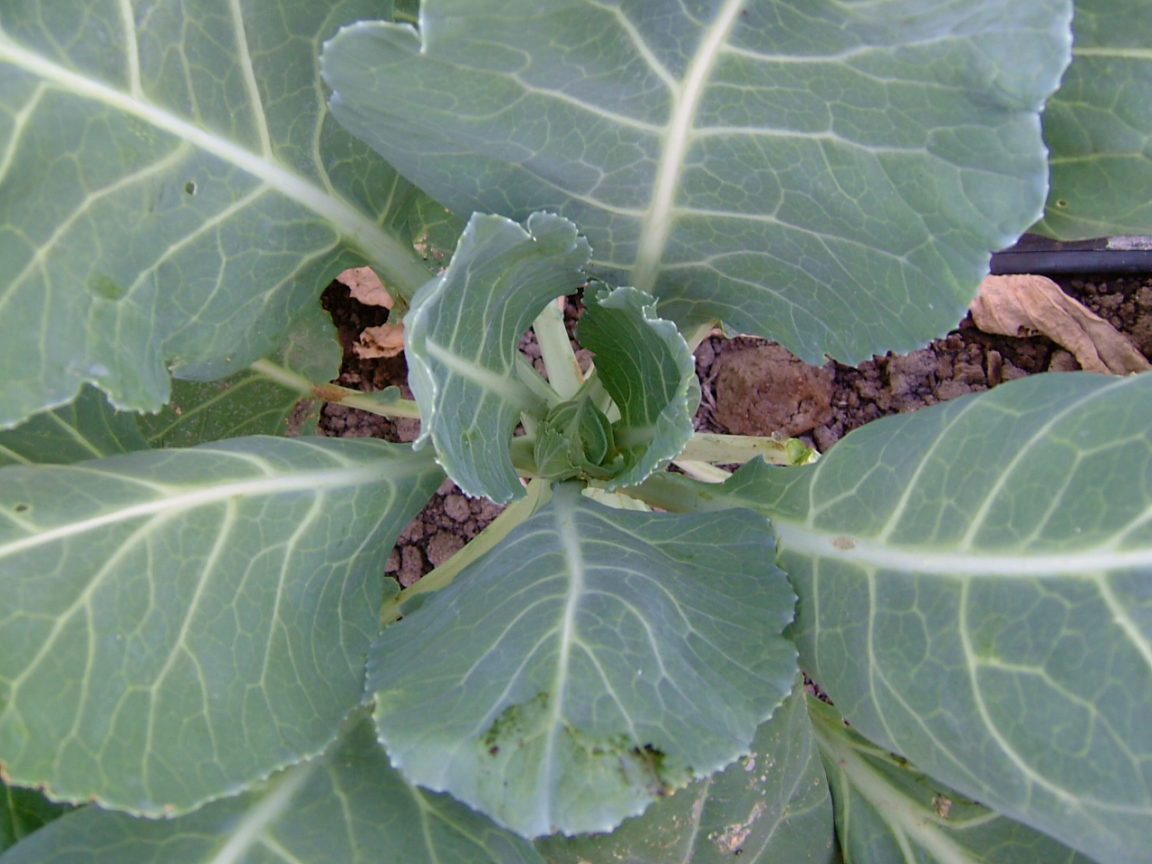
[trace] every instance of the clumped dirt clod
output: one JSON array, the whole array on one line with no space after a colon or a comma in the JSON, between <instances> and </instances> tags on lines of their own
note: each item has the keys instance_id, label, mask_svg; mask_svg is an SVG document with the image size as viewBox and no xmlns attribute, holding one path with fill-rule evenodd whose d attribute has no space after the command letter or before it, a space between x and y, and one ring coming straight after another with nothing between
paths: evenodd
<instances>
[{"instance_id":1,"label":"clumped dirt clod","mask_svg":"<svg viewBox=\"0 0 1152 864\"><path fill-rule=\"evenodd\" d=\"M832 402L835 373L830 363L818 368L804 362L776 343L760 343L726 352L716 362L714 420L731 434L758 435L763 428L774 429L783 435L793 437L830 421L833 416Z\"/></svg>"}]
</instances>

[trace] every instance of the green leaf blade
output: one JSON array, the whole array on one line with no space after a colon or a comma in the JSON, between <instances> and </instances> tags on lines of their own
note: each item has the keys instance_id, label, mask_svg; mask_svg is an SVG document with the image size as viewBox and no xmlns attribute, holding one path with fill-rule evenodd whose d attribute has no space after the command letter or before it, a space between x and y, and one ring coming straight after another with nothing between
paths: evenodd
<instances>
[{"instance_id":1,"label":"green leaf blade","mask_svg":"<svg viewBox=\"0 0 1152 864\"><path fill-rule=\"evenodd\" d=\"M407 183L329 119L315 68L321 39L341 24L389 7L353 0L321 5L271 3L248 7L180 7L146 10L95 0L49 15L30 0L13 0L0 23L0 66L8 86L0 106L0 182L0 258L5 274L0 293L5 309L0 359L10 373L0 385L0 427L13 425L33 412L70 402L85 381L101 387L119 409L154 410L168 400L169 366L180 378L222 378L274 349L302 306L339 270L366 259L383 268L399 287L414 290L429 275L413 251L383 224L403 202ZM352 156L360 168L346 170Z\"/></svg>"},{"instance_id":2,"label":"green leaf blade","mask_svg":"<svg viewBox=\"0 0 1152 864\"><path fill-rule=\"evenodd\" d=\"M801 598L795 633L804 665L858 731L969 796L1103 861L1128 861L1143 844L1152 811L1146 766L1152 753L1152 728L1142 719L1152 708L1152 613L1146 588L1152 565L1147 482L1152 466L1147 430L1152 423L1152 376L1041 375L898 419L879 421L848 437L811 468L770 470L753 466L732 485L773 518L782 560Z\"/></svg>"},{"instance_id":3,"label":"green leaf blade","mask_svg":"<svg viewBox=\"0 0 1152 864\"><path fill-rule=\"evenodd\" d=\"M595 273L609 283L635 286L660 298L660 314L683 324L722 319L735 330L774 338L811 363L822 363L826 353L851 363L878 351L912 349L954 326L984 275L989 251L1008 245L1040 214L1048 171L1037 116L1068 60L1070 1L1052 0L1005 8L990 0L946 4L897 1L813 8L800 0L713 0L689 11L651 0L611 6L591 2L478 4L469 0L432 0L423 5L420 30L367 22L344 30L325 47L323 66L336 118L451 210L499 212L516 219L542 207L573 219L590 238Z\"/></svg>"},{"instance_id":4,"label":"green leaf blade","mask_svg":"<svg viewBox=\"0 0 1152 864\"><path fill-rule=\"evenodd\" d=\"M1044 137L1051 150L1051 188L1042 221L1036 229L1052 236L1073 239L1131 234L1144 235L1152 232L1152 205L1146 192L1152 182L1148 153L1152 143L1152 108L1144 95L1152 85L1152 33L1139 0L1077 0L1075 5L1073 61L1044 113Z\"/></svg>"},{"instance_id":5,"label":"green leaf blade","mask_svg":"<svg viewBox=\"0 0 1152 864\"><path fill-rule=\"evenodd\" d=\"M271 356L229 378L213 382L174 380L170 401L156 414L139 416L136 422L151 447L187 447L227 438L254 435L315 434L320 413L320 401L309 397L312 386L333 381L340 371L341 351L331 319L317 304L307 310L289 333L283 346Z\"/></svg>"},{"instance_id":6,"label":"green leaf blade","mask_svg":"<svg viewBox=\"0 0 1152 864\"><path fill-rule=\"evenodd\" d=\"M585 501L573 487L561 487L553 501L513 532L501 546L380 636L370 659L369 690L376 695L376 725L394 763L412 782L449 792L523 835L608 830L660 794L714 771L747 750L755 729L789 692L795 671L793 646L779 634L792 615L791 591L769 562L766 530L760 518L744 511L723 518L616 511ZM413 638L426 646L418 655L410 651Z\"/></svg>"},{"instance_id":7,"label":"green leaf blade","mask_svg":"<svg viewBox=\"0 0 1152 864\"><path fill-rule=\"evenodd\" d=\"M418 446L432 440L443 468L466 493L503 503L523 495L507 446L522 411L542 416L547 405L540 395L516 377L519 339L548 302L573 291L582 281L581 271L590 254L587 243L567 219L544 213L534 213L523 226L502 217L476 214L470 219L447 271L420 289L405 320L410 381L423 421Z\"/></svg>"},{"instance_id":8,"label":"green leaf blade","mask_svg":"<svg viewBox=\"0 0 1152 864\"><path fill-rule=\"evenodd\" d=\"M345 714L362 699L363 657L377 629L385 585L380 578L390 545L443 479L431 460L413 456L409 448L376 441L256 438L185 450L149 451L71 465L0 468L0 562L8 589L0 606L0 758L14 783L43 786L55 798L74 801L98 800L107 806L154 815L189 810L324 749Z\"/></svg>"},{"instance_id":9,"label":"green leaf blade","mask_svg":"<svg viewBox=\"0 0 1152 864\"><path fill-rule=\"evenodd\" d=\"M1048 837L966 798L855 733L831 707L811 699L808 708L833 795L837 803L837 832L847 859L858 864L912 864L970 862L974 864L985 862L1092 864L1092 860Z\"/></svg>"},{"instance_id":10,"label":"green leaf blade","mask_svg":"<svg viewBox=\"0 0 1152 864\"><path fill-rule=\"evenodd\" d=\"M701 399L694 359L683 337L672 322L656 317L654 297L632 288L602 288L589 300L578 330L578 337L597 357L597 374L621 412L621 420L616 433L617 444L631 455L628 469L607 483L608 490L638 484L677 455L693 434L693 417Z\"/></svg>"},{"instance_id":11,"label":"green leaf blade","mask_svg":"<svg viewBox=\"0 0 1152 864\"><path fill-rule=\"evenodd\" d=\"M157 864L238 861L282 862L286 864L322 864L337 861L349 864L376 864L385 852L391 860L412 864L455 862L462 864L540 864L541 860L527 843L446 796L428 793L404 782L374 740L370 722L361 721L348 730L328 752L306 763L292 767L243 795L209 804L194 813L174 819L148 820L90 807L73 814L15 846L3 859L6 864L67 860L81 852L93 864L122 864L126 861Z\"/></svg>"},{"instance_id":12,"label":"green leaf blade","mask_svg":"<svg viewBox=\"0 0 1152 864\"><path fill-rule=\"evenodd\" d=\"M64 464L143 449L148 446L133 415L115 411L97 390L86 386L72 403L34 416L15 428L0 431L0 465L57 463Z\"/></svg>"},{"instance_id":13,"label":"green leaf blade","mask_svg":"<svg viewBox=\"0 0 1152 864\"><path fill-rule=\"evenodd\" d=\"M738 859L755 864L783 863L832 864L834 852L832 801L807 714L803 688L797 685L792 694L757 731L750 752L716 775L698 780L676 794L654 802L643 815L627 820L611 834L567 838L554 836L538 839L536 846L551 864L579 864L590 861L627 861L631 864L664 864L671 861L718 864Z\"/></svg>"}]
</instances>

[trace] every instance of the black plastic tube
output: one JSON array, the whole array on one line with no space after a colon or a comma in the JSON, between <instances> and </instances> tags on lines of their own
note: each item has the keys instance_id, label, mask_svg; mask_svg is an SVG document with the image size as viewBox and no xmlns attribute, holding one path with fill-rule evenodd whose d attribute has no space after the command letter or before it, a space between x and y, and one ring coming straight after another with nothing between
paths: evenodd
<instances>
[{"instance_id":1,"label":"black plastic tube","mask_svg":"<svg viewBox=\"0 0 1152 864\"><path fill-rule=\"evenodd\" d=\"M995 275L1021 274L1064 275L1087 274L1152 274L1152 237L1118 237L1069 242L1055 241L1033 235L1024 235L1018 243L1008 249L993 253L990 264L990 272Z\"/></svg>"}]
</instances>

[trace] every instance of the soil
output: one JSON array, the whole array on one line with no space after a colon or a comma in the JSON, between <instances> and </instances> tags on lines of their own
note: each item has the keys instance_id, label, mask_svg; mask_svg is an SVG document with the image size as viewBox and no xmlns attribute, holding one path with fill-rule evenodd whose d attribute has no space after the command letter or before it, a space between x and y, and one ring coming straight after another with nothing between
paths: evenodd
<instances>
[{"instance_id":1,"label":"soil","mask_svg":"<svg viewBox=\"0 0 1152 864\"><path fill-rule=\"evenodd\" d=\"M1043 336L1011 337L983 333L966 316L954 331L911 354L877 356L853 368L831 361L819 368L803 363L776 344L749 337L727 339L715 334L700 345L695 358L703 396L694 424L700 430L753 435L780 433L797 437L824 453L852 429L883 416L908 412L1038 372L1077 370L1077 362L1070 353ZM448 480L418 518L405 531L388 561L387 572L406 586L448 558L493 519L500 508L482 499L468 499ZM344 284L332 282L321 299L338 328L345 356L337 384L371 392L395 384L407 394L405 358L361 359L351 350L362 330L385 322L388 310L354 301ZM1057 279L1063 290L1126 334L1146 357L1152 358L1152 276L1118 277L1101 276ZM320 417L322 435L378 437L393 441L413 441L418 432L418 421L390 419L329 403ZM579 306L570 300L566 316L571 327L579 315ZM530 336L521 345L538 362Z\"/></svg>"}]
</instances>

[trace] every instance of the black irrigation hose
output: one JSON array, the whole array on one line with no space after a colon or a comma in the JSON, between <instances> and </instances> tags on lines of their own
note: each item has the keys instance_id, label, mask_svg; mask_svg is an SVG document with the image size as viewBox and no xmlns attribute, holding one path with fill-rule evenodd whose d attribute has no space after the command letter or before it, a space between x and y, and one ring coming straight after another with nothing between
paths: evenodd
<instances>
[{"instance_id":1,"label":"black irrigation hose","mask_svg":"<svg viewBox=\"0 0 1152 864\"><path fill-rule=\"evenodd\" d=\"M1011 248L991 254L990 272L996 275L1019 274L1065 275L1076 274L1152 274L1152 237L1117 237L1071 242L1062 242L1027 234Z\"/></svg>"}]
</instances>

